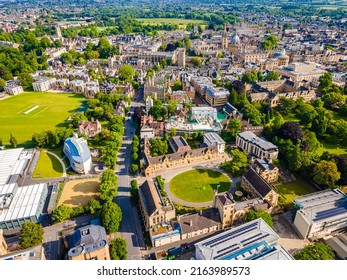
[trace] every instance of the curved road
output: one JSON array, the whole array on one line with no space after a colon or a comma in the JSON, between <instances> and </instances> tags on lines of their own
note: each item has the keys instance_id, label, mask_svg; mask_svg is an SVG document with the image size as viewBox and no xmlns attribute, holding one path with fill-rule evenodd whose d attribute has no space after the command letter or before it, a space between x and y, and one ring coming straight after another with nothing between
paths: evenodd
<instances>
[{"instance_id":1,"label":"curved road","mask_svg":"<svg viewBox=\"0 0 347 280\"><path fill-rule=\"evenodd\" d=\"M170 180L178 174L194 169L208 169L217 171L229 177L230 181L230 187L229 192L233 194L236 190L236 185L240 180L240 178L233 178L228 174L219 168L220 163L224 162L225 158L221 158L223 159L218 159L199 163L195 163L189 166L175 168L171 168L170 170L158 172L156 174L157 176L160 175L165 179L165 190L172 201L188 207L213 207L213 201L203 202L197 202L197 203L185 201L174 196L174 195L171 191L169 186Z\"/></svg>"}]
</instances>

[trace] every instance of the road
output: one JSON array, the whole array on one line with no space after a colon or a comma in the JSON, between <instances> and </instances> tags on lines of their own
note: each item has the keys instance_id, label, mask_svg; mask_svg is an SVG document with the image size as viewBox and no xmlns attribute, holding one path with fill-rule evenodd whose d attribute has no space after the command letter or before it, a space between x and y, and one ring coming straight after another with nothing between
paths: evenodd
<instances>
[{"instance_id":1,"label":"road","mask_svg":"<svg viewBox=\"0 0 347 280\"><path fill-rule=\"evenodd\" d=\"M127 252L128 250L127 258L131 260L138 260L142 259L141 250L145 250L145 244L142 232L140 219L136 207L131 204L130 187L130 182L132 178L129 176L129 172L131 163L131 144L135 131L134 125L131 117L136 107L141 106L140 100L141 98L140 94L136 96L131 104L131 116L127 116L125 122L125 132L122 145L119 152L116 168L116 173L118 177L118 193L115 202L119 205L122 210L122 221L120 225L119 232L114 235L119 236L127 241Z\"/></svg>"}]
</instances>

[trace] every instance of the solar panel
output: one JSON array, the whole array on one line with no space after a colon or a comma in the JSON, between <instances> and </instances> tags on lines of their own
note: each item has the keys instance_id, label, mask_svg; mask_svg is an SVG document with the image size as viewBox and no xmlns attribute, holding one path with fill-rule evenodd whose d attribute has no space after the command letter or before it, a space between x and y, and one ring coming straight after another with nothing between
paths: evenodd
<instances>
[{"instance_id":1,"label":"solar panel","mask_svg":"<svg viewBox=\"0 0 347 280\"><path fill-rule=\"evenodd\" d=\"M245 231L242 231L235 235L232 235L232 238L236 238L237 237L245 234L249 232L254 230L255 229L257 228L255 227L252 228ZM214 244L210 246L211 248L225 242L224 238L223 240Z\"/></svg>"},{"instance_id":2,"label":"solar panel","mask_svg":"<svg viewBox=\"0 0 347 280\"><path fill-rule=\"evenodd\" d=\"M241 247L237 247L235 248L234 248L230 250L218 255L213 258L213 259L217 259L223 256L233 252L239 249Z\"/></svg>"},{"instance_id":3,"label":"solar panel","mask_svg":"<svg viewBox=\"0 0 347 280\"><path fill-rule=\"evenodd\" d=\"M265 234L267 235L261 236L251 241L244 243L243 246L246 246L252 243L265 238L268 236L269 236L269 234Z\"/></svg>"},{"instance_id":4,"label":"solar panel","mask_svg":"<svg viewBox=\"0 0 347 280\"><path fill-rule=\"evenodd\" d=\"M257 223L253 223L244 227L233 231L229 233L222 236L220 236L214 239L209 241L202 244L202 246L208 246L214 243L219 241L220 240L225 239L238 233L255 226L257 225Z\"/></svg>"},{"instance_id":5,"label":"solar panel","mask_svg":"<svg viewBox=\"0 0 347 280\"><path fill-rule=\"evenodd\" d=\"M232 244L234 245L231 245L222 249L217 251L217 255L218 254L233 247L237 246L237 244Z\"/></svg>"},{"instance_id":6,"label":"solar panel","mask_svg":"<svg viewBox=\"0 0 347 280\"><path fill-rule=\"evenodd\" d=\"M339 207L337 208L331 209L323 211L316 213L316 217L312 220L315 221L322 220L328 218L341 214L347 212L347 209L344 207Z\"/></svg>"},{"instance_id":7,"label":"solar panel","mask_svg":"<svg viewBox=\"0 0 347 280\"><path fill-rule=\"evenodd\" d=\"M257 234L252 236L245 239L240 242L243 243L252 239L261 235L263 233L259 233Z\"/></svg>"}]
</instances>

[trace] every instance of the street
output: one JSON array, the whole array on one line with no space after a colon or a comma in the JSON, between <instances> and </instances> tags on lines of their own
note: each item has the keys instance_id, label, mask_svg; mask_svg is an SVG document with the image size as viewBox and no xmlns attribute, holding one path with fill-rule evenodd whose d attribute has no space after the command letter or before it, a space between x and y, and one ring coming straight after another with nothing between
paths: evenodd
<instances>
[{"instance_id":1,"label":"street","mask_svg":"<svg viewBox=\"0 0 347 280\"><path fill-rule=\"evenodd\" d=\"M141 249L145 249L145 243L143 237L139 215L136 207L131 204L130 185L131 178L129 175L129 171L131 163L131 145L132 139L135 133L135 129L131 117L136 107L141 106L140 99L140 95L137 95L131 105L131 115L125 117L125 133L123 139L123 143L119 151L116 169L116 173L118 177L118 194L115 201L122 210L122 221L120 225L119 232L114 235L125 239L127 243L128 259L133 260L138 260L142 259Z\"/></svg>"}]
</instances>

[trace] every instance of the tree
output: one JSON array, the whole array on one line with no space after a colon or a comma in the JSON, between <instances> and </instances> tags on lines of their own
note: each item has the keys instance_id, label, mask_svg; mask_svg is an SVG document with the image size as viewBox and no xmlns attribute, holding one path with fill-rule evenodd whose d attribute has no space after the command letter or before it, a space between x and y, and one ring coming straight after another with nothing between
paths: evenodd
<instances>
[{"instance_id":1,"label":"tree","mask_svg":"<svg viewBox=\"0 0 347 280\"><path fill-rule=\"evenodd\" d=\"M344 156L340 155L336 155L335 157L334 155L334 159L337 165L338 170L341 174L340 180L337 182L342 185L347 185L347 158Z\"/></svg>"},{"instance_id":2,"label":"tree","mask_svg":"<svg viewBox=\"0 0 347 280\"><path fill-rule=\"evenodd\" d=\"M247 154L245 151L241 151L237 149L231 150L231 154L232 160L225 162L221 164L221 169L222 169L231 174L231 175L236 177L241 175L241 173L242 169L249 165L248 164Z\"/></svg>"},{"instance_id":3,"label":"tree","mask_svg":"<svg viewBox=\"0 0 347 280\"><path fill-rule=\"evenodd\" d=\"M33 222L25 222L22 226L19 235L20 243L19 245L21 249L24 249L36 246L42 244L43 239L44 231L41 224L37 224Z\"/></svg>"},{"instance_id":4,"label":"tree","mask_svg":"<svg viewBox=\"0 0 347 280\"><path fill-rule=\"evenodd\" d=\"M262 44L262 48L265 50L272 50L276 48L277 46L278 39L277 37L273 35L268 35L270 36L267 36Z\"/></svg>"},{"instance_id":5,"label":"tree","mask_svg":"<svg viewBox=\"0 0 347 280\"><path fill-rule=\"evenodd\" d=\"M303 143L306 151L308 151L312 153L316 152L321 145L317 138L315 133L310 131L305 131L304 135L304 139Z\"/></svg>"},{"instance_id":6,"label":"tree","mask_svg":"<svg viewBox=\"0 0 347 280\"><path fill-rule=\"evenodd\" d=\"M17 141L15 137L14 137L12 133L10 133L10 143L12 148L16 148L17 146Z\"/></svg>"},{"instance_id":7,"label":"tree","mask_svg":"<svg viewBox=\"0 0 347 280\"><path fill-rule=\"evenodd\" d=\"M177 130L175 128L171 128L170 131L170 135L173 137L177 135Z\"/></svg>"},{"instance_id":8,"label":"tree","mask_svg":"<svg viewBox=\"0 0 347 280\"><path fill-rule=\"evenodd\" d=\"M316 183L328 186L328 187L333 188L335 187L335 183L340 179L341 175L341 174L338 170L336 163L332 161L322 160L316 164L313 170L313 179Z\"/></svg>"},{"instance_id":9,"label":"tree","mask_svg":"<svg viewBox=\"0 0 347 280\"><path fill-rule=\"evenodd\" d=\"M73 212L71 214L71 218L74 217L76 217L84 214L84 210L85 211L82 205L80 205L78 206L73 208Z\"/></svg>"},{"instance_id":10,"label":"tree","mask_svg":"<svg viewBox=\"0 0 347 280\"><path fill-rule=\"evenodd\" d=\"M109 42L106 37L104 37L100 38L100 39L96 49L100 53L100 57L103 58L108 58L111 54L112 47L110 43Z\"/></svg>"},{"instance_id":11,"label":"tree","mask_svg":"<svg viewBox=\"0 0 347 280\"><path fill-rule=\"evenodd\" d=\"M86 211L91 212L89 213L93 215L97 213L98 213L102 206L101 207L100 201L93 198L91 198L86 206Z\"/></svg>"},{"instance_id":12,"label":"tree","mask_svg":"<svg viewBox=\"0 0 347 280\"><path fill-rule=\"evenodd\" d=\"M319 78L319 89L322 90L328 88L330 88L332 85L333 77L332 73L328 72L326 72L321 76Z\"/></svg>"},{"instance_id":13,"label":"tree","mask_svg":"<svg viewBox=\"0 0 347 280\"><path fill-rule=\"evenodd\" d=\"M167 141L159 139L160 138L154 138L150 139L150 148L152 156L154 156L163 155L167 153L168 149L168 145Z\"/></svg>"},{"instance_id":14,"label":"tree","mask_svg":"<svg viewBox=\"0 0 347 280\"><path fill-rule=\"evenodd\" d=\"M201 58L199 57L193 57L192 56L191 61L194 67L196 67L196 68L201 66L202 64Z\"/></svg>"},{"instance_id":15,"label":"tree","mask_svg":"<svg viewBox=\"0 0 347 280\"><path fill-rule=\"evenodd\" d=\"M270 71L267 75L265 79L267 81L279 80L280 74L278 72L274 71Z\"/></svg>"},{"instance_id":16,"label":"tree","mask_svg":"<svg viewBox=\"0 0 347 280\"><path fill-rule=\"evenodd\" d=\"M101 225L105 228L108 233L113 233L118 231L119 226L122 219L122 213L120 208L117 204L110 201L107 201L102 207L100 215L100 219Z\"/></svg>"},{"instance_id":17,"label":"tree","mask_svg":"<svg viewBox=\"0 0 347 280\"><path fill-rule=\"evenodd\" d=\"M6 81L4 79L0 78L0 90L1 92L5 90L4 89L6 85Z\"/></svg>"},{"instance_id":18,"label":"tree","mask_svg":"<svg viewBox=\"0 0 347 280\"><path fill-rule=\"evenodd\" d=\"M30 74L26 73L20 73L18 76L19 81L20 81L23 88L28 88L32 86L32 84L34 81L33 77Z\"/></svg>"},{"instance_id":19,"label":"tree","mask_svg":"<svg viewBox=\"0 0 347 280\"><path fill-rule=\"evenodd\" d=\"M139 168L137 164L131 164L131 172L132 174L136 174L138 172Z\"/></svg>"},{"instance_id":20,"label":"tree","mask_svg":"<svg viewBox=\"0 0 347 280\"><path fill-rule=\"evenodd\" d=\"M246 215L246 220L247 222L252 221L256 219L261 218L271 227L273 227L273 221L271 215L263 210L255 211L251 209L251 210L248 211Z\"/></svg>"},{"instance_id":21,"label":"tree","mask_svg":"<svg viewBox=\"0 0 347 280\"><path fill-rule=\"evenodd\" d=\"M297 143L299 140L302 141L304 135L303 131L301 127L298 123L292 122L287 122L283 124L279 131L279 136L285 139L289 139L293 141L293 143Z\"/></svg>"},{"instance_id":22,"label":"tree","mask_svg":"<svg viewBox=\"0 0 347 280\"><path fill-rule=\"evenodd\" d=\"M127 257L127 247L126 240L121 238L116 238L112 240L110 246L110 255L112 260L125 260Z\"/></svg>"},{"instance_id":23,"label":"tree","mask_svg":"<svg viewBox=\"0 0 347 280\"><path fill-rule=\"evenodd\" d=\"M290 153L286 154L288 165L289 170L294 171L296 171L300 169L302 165L302 156L300 147L300 143L298 143Z\"/></svg>"},{"instance_id":24,"label":"tree","mask_svg":"<svg viewBox=\"0 0 347 280\"><path fill-rule=\"evenodd\" d=\"M108 169L102 173L100 180L99 190L101 193L100 198L105 201L112 201L113 199L117 194L117 184L118 180L117 176L112 169Z\"/></svg>"},{"instance_id":25,"label":"tree","mask_svg":"<svg viewBox=\"0 0 347 280\"><path fill-rule=\"evenodd\" d=\"M295 260L330 260L334 259L335 255L332 249L327 245L322 242L317 242L312 245L307 245L299 252L294 255Z\"/></svg>"},{"instance_id":26,"label":"tree","mask_svg":"<svg viewBox=\"0 0 347 280\"><path fill-rule=\"evenodd\" d=\"M238 132L241 131L242 125L241 121L240 120L236 118L231 118L233 119L230 119L228 126L228 130L229 130L233 139L234 140L235 140Z\"/></svg>"},{"instance_id":27,"label":"tree","mask_svg":"<svg viewBox=\"0 0 347 280\"><path fill-rule=\"evenodd\" d=\"M72 213L73 213L73 208L67 205L63 204L61 204L55 209L53 213L53 217L52 218L54 223L61 222L66 220L70 218Z\"/></svg>"},{"instance_id":28,"label":"tree","mask_svg":"<svg viewBox=\"0 0 347 280\"><path fill-rule=\"evenodd\" d=\"M262 120L263 116L261 112L253 105L251 104L248 104L243 107L244 118L249 118L251 123L254 125L260 125L262 124Z\"/></svg>"},{"instance_id":29,"label":"tree","mask_svg":"<svg viewBox=\"0 0 347 280\"><path fill-rule=\"evenodd\" d=\"M135 74L135 72L131 65L122 65L119 70L119 78L122 80L127 81L131 81L133 78Z\"/></svg>"},{"instance_id":30,"label":"tree","mask_svg":"<svg viewBox=\"0 0 347 280\"><path fill-rule=\"evenodd\" d=\"M257 72L248 72L244 74L243 73L242 79L241 79L243 83L253 83L258 81L258 77Z\"/></svg>"},{"instance_id":31,"label":"tree","mask_svg":"<svg viewBox=\"0 0 347 280\"><path fill-rule=\"evenodd\" d=\"M56 39L54 42L54 46L59 48L62 47L62 44L60 40Z\"/></svg>"}]
</instances>

